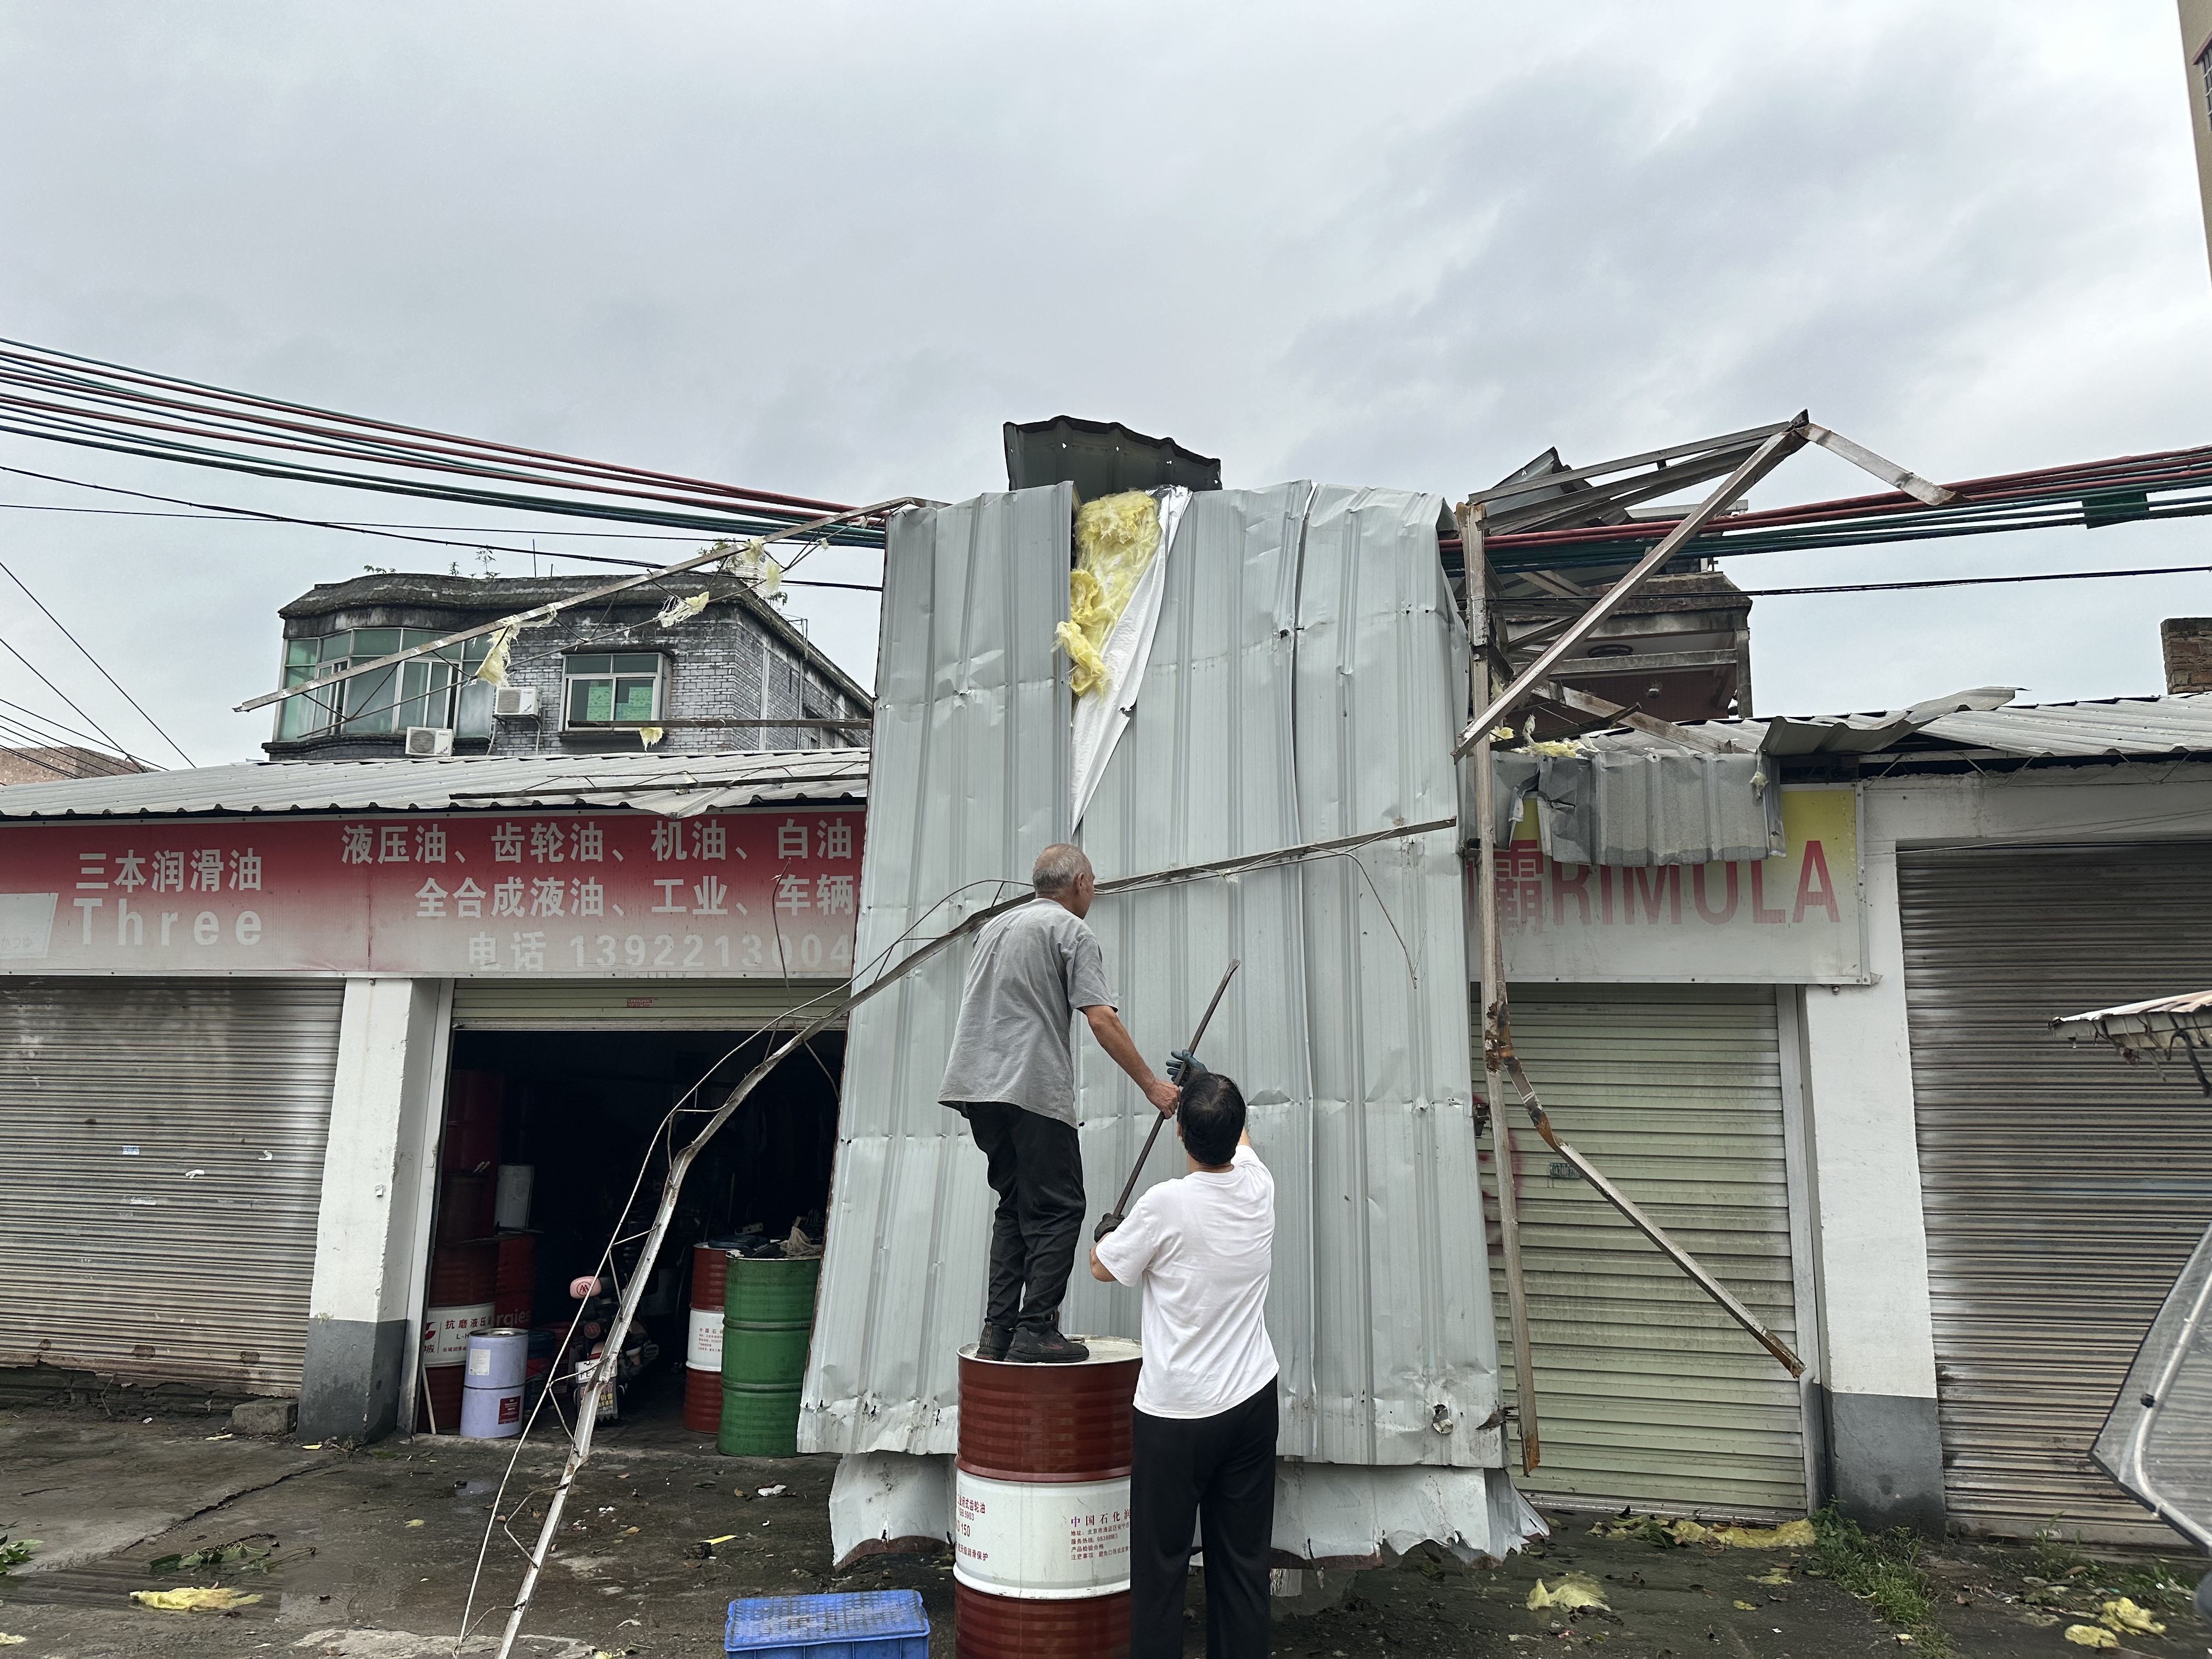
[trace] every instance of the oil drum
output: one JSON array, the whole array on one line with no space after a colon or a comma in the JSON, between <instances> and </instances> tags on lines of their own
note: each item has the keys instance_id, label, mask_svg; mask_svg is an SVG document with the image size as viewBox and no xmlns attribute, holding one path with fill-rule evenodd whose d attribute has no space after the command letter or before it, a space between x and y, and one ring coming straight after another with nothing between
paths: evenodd
<instances>
[{"instance_id":1,"label":"oil drum","mask_svg":"<svg viewBox=\"0 0 2212 1659\"><path fill-rule=\"evenodd\" d=\"M727 1248L714 1240L694 1245L687 1322L683 1421L687 1429L710 1434L719 1431L722 1409L722 1339L728 1257Z\"/></svg>"},{"instance_id":2,"label":"oil drum","mask_svg":"<svg viewBox=\"0 0 2212 1659\"><path fill-rule=\"evenodd\" d=\"M1133 1399L1142 1357L1137 1343L1118 1338L1086 1338L1091 1358L1079 1364L1032 1364L981 1360L970 1346L961 1352L958 1450L955 1468L956 1650L960 1659L1103 1659L1127 1651Z\"/></svg>"}]
</instances>

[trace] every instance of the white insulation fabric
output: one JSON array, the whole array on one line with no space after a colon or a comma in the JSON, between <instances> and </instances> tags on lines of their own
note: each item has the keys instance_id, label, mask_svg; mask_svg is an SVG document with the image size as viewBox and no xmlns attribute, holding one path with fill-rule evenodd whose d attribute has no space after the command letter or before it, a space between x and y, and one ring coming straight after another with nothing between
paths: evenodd
<instances>
[{"instance_id":1,"label":"white insulation fabric","mask_svg":"<svg viewBox=\"0 0 2212 1659\"><path fill-rule=\"evenodd\" d=\"M1138 581L1128 603L1109 633L1101 653L1109 673L1106 683L1074 702L1073 743L1072 822L1079 826L1115 748L1133 712L1149 659L1166 585L1166 569L1177 528L1192 492L1177 485L1162 492L1158 505L1160 529L1159 546Z\"/></svg>"},{"instance_id":2,"label":"white insulation fabric","mask_svg":"<svg viewBox=\"0 0 2212 1659\"><path fill-rule=\"evenodd\" d=\"M1466 713L1466 641L1437 560L1436 497L1300 483L1191 495L1168 560L1141 691L1073 836L1068 696L1053 630L1065 617L1072 499L1064 486L900 514L891 524L859 959L864 964L1024 889L1030 860L1050 841L1079 839L1105 880L1453 817L1457 784L1450 746ZM1267 1321L1281 1362L1282 1536L1297 1536L1303 1559L1362 1559L1426 1536L1468 1555L1499 1556L1541 1527L1503 1475L1498 1378L1472 1117L1462 867L1449 829L1232 878L1102 896L1091 914L1127 1024L1157 1068L1182 1044L1231 957L1243 963L1201 1051L1246 1091L1255 1144L1278 1178L1277 1250ZM959 945L854 1012L817 1329L802 1402L800 1449L867 1455L865 1509L911 1519L900 1482L957 1447L957 1351L980 1325L991 1193L963 1123L934 1101L968 955ZM1152 1109L1085 1034L1078 1033L1078 1116L1092 1214L1112 1203L1149 1127ZM1135 1336L1137 1297L1076 1273L1063 1328ZM1178 1173L1172 1142L1157 1151L1140 1185ZM1327 1477L1291 1478L1291 1464L1335 1466Z\"/></svg>"}]
</instances>

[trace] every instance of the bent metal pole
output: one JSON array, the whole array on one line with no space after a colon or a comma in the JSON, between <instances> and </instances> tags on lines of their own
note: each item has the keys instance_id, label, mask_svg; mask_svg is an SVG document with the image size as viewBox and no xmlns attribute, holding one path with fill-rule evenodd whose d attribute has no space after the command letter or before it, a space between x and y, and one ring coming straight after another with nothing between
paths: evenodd
<instances>
[{"instance_id":1,"label":"bent metal pole","mask_svg":"<svg viewBox=\"0 0 2212 1659\"><path fill-rule=\"evenodd\" d=\"M1106 1223L1117 1225L1124 1217L1137 1180L1146 1164L1163 1127L1170 1114L1156 1112L1153 1124L1115 1207L1102 1219L1101 1231L1110 1231ZM1194 1055L1231 981L1241 966L1241 959L1231 959L1184 1053Z\"/></svg>"}]
</instances>

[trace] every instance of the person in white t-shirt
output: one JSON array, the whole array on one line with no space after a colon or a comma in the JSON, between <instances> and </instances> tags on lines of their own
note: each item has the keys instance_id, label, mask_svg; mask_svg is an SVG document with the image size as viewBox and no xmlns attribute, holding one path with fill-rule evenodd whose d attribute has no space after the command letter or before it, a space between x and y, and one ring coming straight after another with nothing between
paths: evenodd
<instances>
[{"instance_id":1,"label":"person in white t-shirt","mask_svg":"<svg viewBox=\"0 0 2212 1659\"><path fill-rule=\"evenodd\" d=\"M1131 1502L1131 1659L1181 1659L1184 1595L1194 1520L1200 1521L1206 1570L1208 1659L1263 1659L1269 1644L1268 1571L1274 1497L1279 1363L1263 1323L1273 1233L1273 1180L1245 1133L1245 1102L1234 1081L1186 1061L1194 1073L1183 1085L1176 1117L1190 1173L1148 1189L1117 1228L1101 1235L1090 1254L1093 1278L1141 1289L1143 1360L1134 1398Z\"/></svg>"}]
</instances>

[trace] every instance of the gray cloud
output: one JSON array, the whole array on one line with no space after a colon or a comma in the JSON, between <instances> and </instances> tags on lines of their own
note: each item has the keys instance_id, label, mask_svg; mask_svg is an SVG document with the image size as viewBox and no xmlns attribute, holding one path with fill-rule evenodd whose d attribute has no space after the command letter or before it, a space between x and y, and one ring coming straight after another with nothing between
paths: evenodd
<instances>
[{"instance_id":1,"label":"gray cloud","mask_svg":"<svg viewBox=\"0 0 2212 1659\"><path fill-rule=\"evenodd\" d=\"M1224 455L1234 483L1301 475L1465 493L1553 441L1583 459L1773 418L1801 407L1922 471L1954 477L2195 441L2212 344L2180 64L2158 7L1906 5L1552 9L735 7L133 5L0 0L1 333L367 413L833 498L961 495L1000 485L999 422L1064 411L1113 416ZM320 532L0 512L4 556L203 758L251 756L265 723L226 710L272 681L277 603L369 562L443 568L448 557ZM2212 607L2204 583L2179 580L1761 605L1754 629L1767 707L1870 707L1989 679L2057 696L2154 690L2157 617ZM2203 533L2190 524L1743 562L1746 585L2202 559ZM424 504L297 490L5 440L0 464L319 516L493 523ZM0 593L0 629L119 730L131 720L60 642ZM872 605L818 592L796 600L828 648L865 676L875 647ZM1820 456L1778 474L1762 501L1858 492L1859 477ZM101 505L86 494L0 477L0 500ZM0 696L48 703L10 665ZM836 553L823 574L859 575L866 556Z\"/></svg>"}]
</instances>

